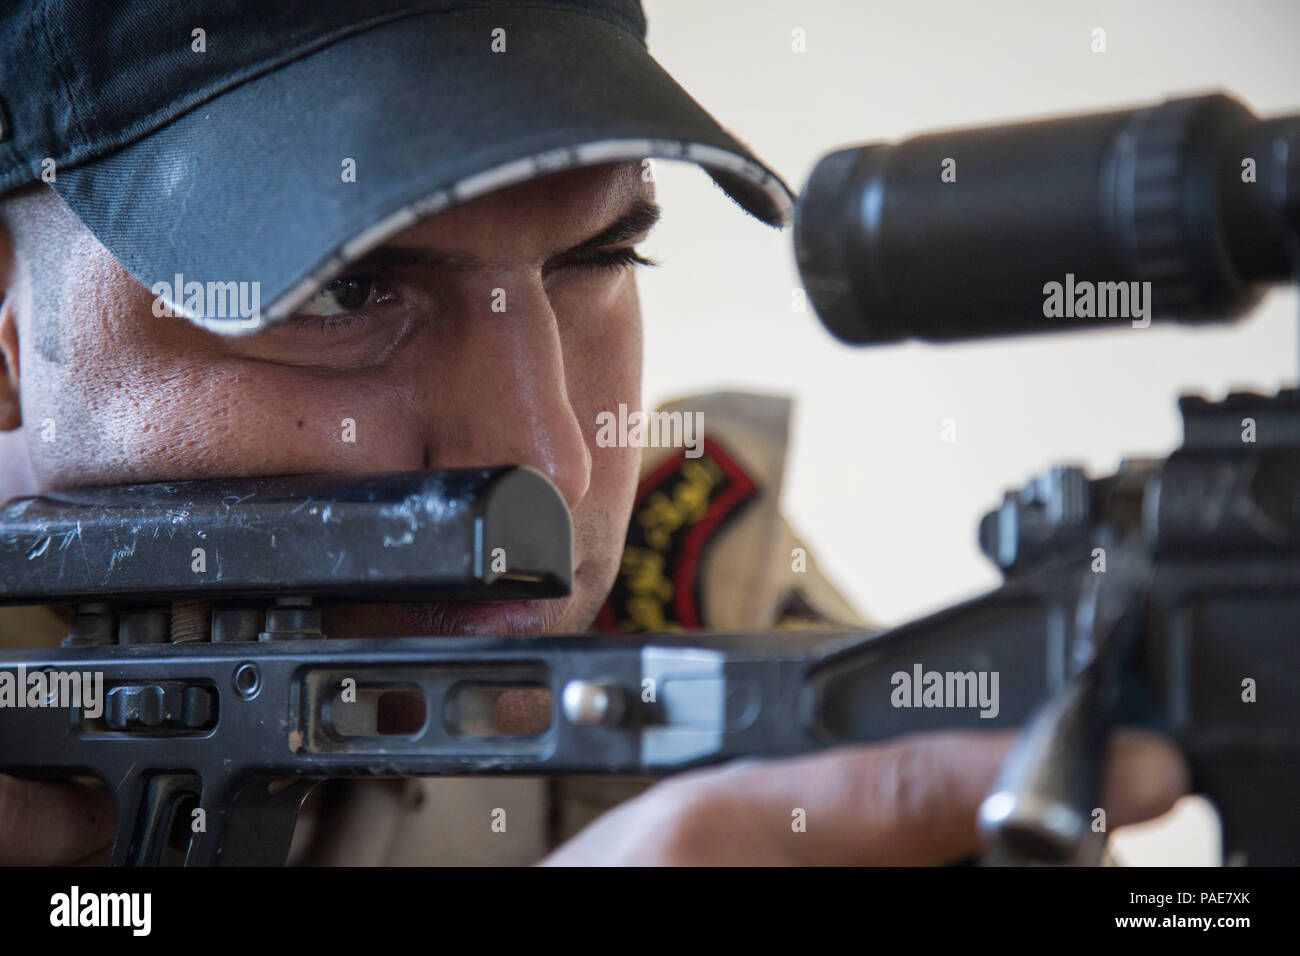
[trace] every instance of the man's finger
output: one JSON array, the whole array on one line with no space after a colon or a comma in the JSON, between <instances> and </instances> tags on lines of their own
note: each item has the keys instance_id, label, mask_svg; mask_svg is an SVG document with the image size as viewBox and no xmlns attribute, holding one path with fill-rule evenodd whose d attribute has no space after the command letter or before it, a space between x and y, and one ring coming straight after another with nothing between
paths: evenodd
<instances>
[{"instance_id":1,"label":"man's finger","mask_svg":"<svg viewBox=\"0 0 1300 956\"><path fill-rule=\"evenodd\" d=\"M1102 805L1107 811L1109 829L1154 818L1168 811L1177 799L1187 793L1190 785L1190 771L1182 754L1167 737L1147 731L1121 730L1112 737L1108 752L1108 760L1103 787Z\"/></svg>"},{"instance_id":2,"label":"man's finger","mask_svg":"<svg viewBox=\"0 0 1300 956\"><path fill-rule=\"evenodd\" d=\"M728 837L780 848L782 856L794 861L823 865L921 865L943 863L977 852L975 815L1015 737L1014 732L982 733L919 734L886 743L838 748L806 757L766 763L745 763L719 775L716 783L718 804L710 815L733 826L743 820L748 831Z\"/></svg>"},{"instance_id":3,"label":"man's finger","mask_svg":"<svg viewBox=\"0 0 1300 956\"><path fill-rule=\"evenodd\" d=\"M928 734L906 737L884 744L839 748L807 757L773 762L748 762L735 765L719 777L712 818L733 824L748 820L745 830L727 839L779 846L786 858L814 864L923 865L949 863L980 851L975 817L1016 737L1015 731ZM1102 798L1112 828L1161 815L1187 790L1189 775L1181 754L1165 737L1141 731L1117 731L1110 744Z\"/></svg>"},{"instance_id":4,"label":"man's finger","mask_svg":"<svg viewBox=\"0 0 1300 956\"><path fill-rule=\"evenodd\" d=\"M72 783L28 780L0 774L0 865L68 865L83 861L107 847L112 840L114 829L114 800L108 793Z\"/></svg>"}]
</instances>

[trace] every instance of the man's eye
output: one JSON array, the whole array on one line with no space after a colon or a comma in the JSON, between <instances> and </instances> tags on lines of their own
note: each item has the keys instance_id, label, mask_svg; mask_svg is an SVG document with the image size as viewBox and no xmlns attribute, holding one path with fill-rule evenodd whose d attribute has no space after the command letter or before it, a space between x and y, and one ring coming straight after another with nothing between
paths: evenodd
<instances>
[{"instance_id":1,"label":"man's eye","mask_svg":"<svg viewBox=\"0 0 1300 956\"><path fill-rule=\"evenodd\" d=\"M616 249L599 251L556 261L548 265L544 272L550 273L563 269L570 269L594 271L611 270L620 270L629 266L656 265L655 261L642 257L632 246Z\"/></svg>"},{"instance_id":2,"label":"man's eye","mask_svg":"<svg viewBox=\"0 0 1300 956\"><path fill-rule=\"evenodd\" d=\"M359 310L375 303L378 298L377 284L372 278L364 276L345 276L332 281L318 292L299 310L297 314L311 316L329 316L342 314Z\"/></svg>"}]
</instances>

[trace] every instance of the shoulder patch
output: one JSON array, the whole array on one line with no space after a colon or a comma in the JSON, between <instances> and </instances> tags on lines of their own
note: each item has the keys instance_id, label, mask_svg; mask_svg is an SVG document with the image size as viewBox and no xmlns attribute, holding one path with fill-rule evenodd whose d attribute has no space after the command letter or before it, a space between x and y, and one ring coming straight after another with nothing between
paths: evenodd
<instances>
[{"instance_id":1,"label":"shoulder patch","mask_svg":"<svg viewBox=\"0 0 1300 956\"><path fill-rule=\"evenodd\" d=\"M705 555L720 530L736 517L759 491L755 482L716 440L704 438L701 456L693 459L672 455L641 480L633 509L620 570L611 593L597 619L603 633L677 631L700 628L706 614L701 602L702 567Z\"/></svg>"}]
</instances>

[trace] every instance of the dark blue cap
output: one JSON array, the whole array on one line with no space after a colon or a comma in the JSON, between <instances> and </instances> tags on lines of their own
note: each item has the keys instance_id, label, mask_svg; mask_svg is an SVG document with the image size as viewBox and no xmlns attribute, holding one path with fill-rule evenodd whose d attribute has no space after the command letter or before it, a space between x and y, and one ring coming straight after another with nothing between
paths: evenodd
<instances>
[{"instance_id":1,"label":"dark blue cap","mask_svg":"<svg viewBox=\"0 0 1300 956\"><path fill-rule=\"evenodd\" d=\"M40 180L43 169L54 169L53 187L121 263L150 288L182 274L187 284L259 283L261 316L198 314L176 294L169 304L218 332L248 332L285 318L341 267L420 218L497 188L565 168L659 156L697 162L744 209L774 226L788 222L793 197L786 185L685 92L645 50L645 18L638 0L293 0L269 3L234 0L34 0L0 7L0 194ZM345 160L354 161L355 181L345 175Z\"/></svg>"}]
</instances>

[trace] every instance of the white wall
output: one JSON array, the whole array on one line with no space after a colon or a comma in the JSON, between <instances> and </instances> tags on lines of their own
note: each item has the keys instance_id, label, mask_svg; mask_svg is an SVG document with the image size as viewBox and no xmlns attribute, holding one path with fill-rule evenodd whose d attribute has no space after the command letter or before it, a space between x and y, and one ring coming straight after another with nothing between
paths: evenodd
<instances>
[{"instance_id":1,"label":"white wall","mask_svg":"<svg viewBox=\"0 0 1300 956\"><path fill-rule=\"evenodd\" d=\"M642 273L648 403L720 386L786 392L798 400L785 500L787 513L837 583L862 610L882 623L898 622L993 586L998 578L975 546L975 523L1004 493L1054 462L1070 460L1104 473L1124 455L1166 454L1180 438L1175 398L1186 390L1219 397L1232 386L1269 390L1296 380L1296 294L1278 291L1240 324L1196 331L1155 327L960 346L907 345L859 351L835 344L810 312L791 312L791 290L798 286L789 237L744 216L698 169L658 162L656 178L665 219L644 250L665 265ZM1169 96L1225 88L1262 115L1300 112L1300 3L1289 0L1098 2L882 2L878 0L646 0L651 51L688 90L798 190L821 154L841 145L903 138L920 131L1156 102ZM956 419L957 443L940 441L940 420ZM1094 27L1106 29L1107 53L1089 51ZM790 50L794 28L806 30L806 53Z\"/></svg>"},{"instance_id":2,"label":"white wall","mask_svg":"<svg viewBox=\"0 0 1300 956\"><path fill-rule=\"evenodd\" d=\"M1297 380L1297 296L1290 290L1276 292L1238 326L1195 331L1157 327L962 346L900 346L859 351L835 344L810 313L791 312L791 290L798 284L789 237L744 217L697 169L659 162L656 177L665 220L645 250L666 267L643 273L647 402L720 386L785 392L798 398L784 507L832 577L860 609L882 624L899 622L995 586L997 577L974 543L976 522L1007 490L1056 461L1073 461L1104 473L1124 456L1166 454L1181 438L1175 398L1188 390L1217 398L1233 387L1268 391ZM1300 3L1295 0L1148 0L1133 2L914 0L646 0L652 53L720 120L799 190L819 156L839 145L900 139L920 131L1152 103L1167 97L1224 88L1262 115L1300 112ZM1112 850L1123 863L1206 864L1220 859L1213 811L1204 800L1188 797L1163 820L1117 834ZM957 443L940 441L940 421L956 419ZM1107 53L1091 53L1092 30L1106 30ZM806 53L791 50L793 29L806 30Z\"/></svg>"}]
</instances>

